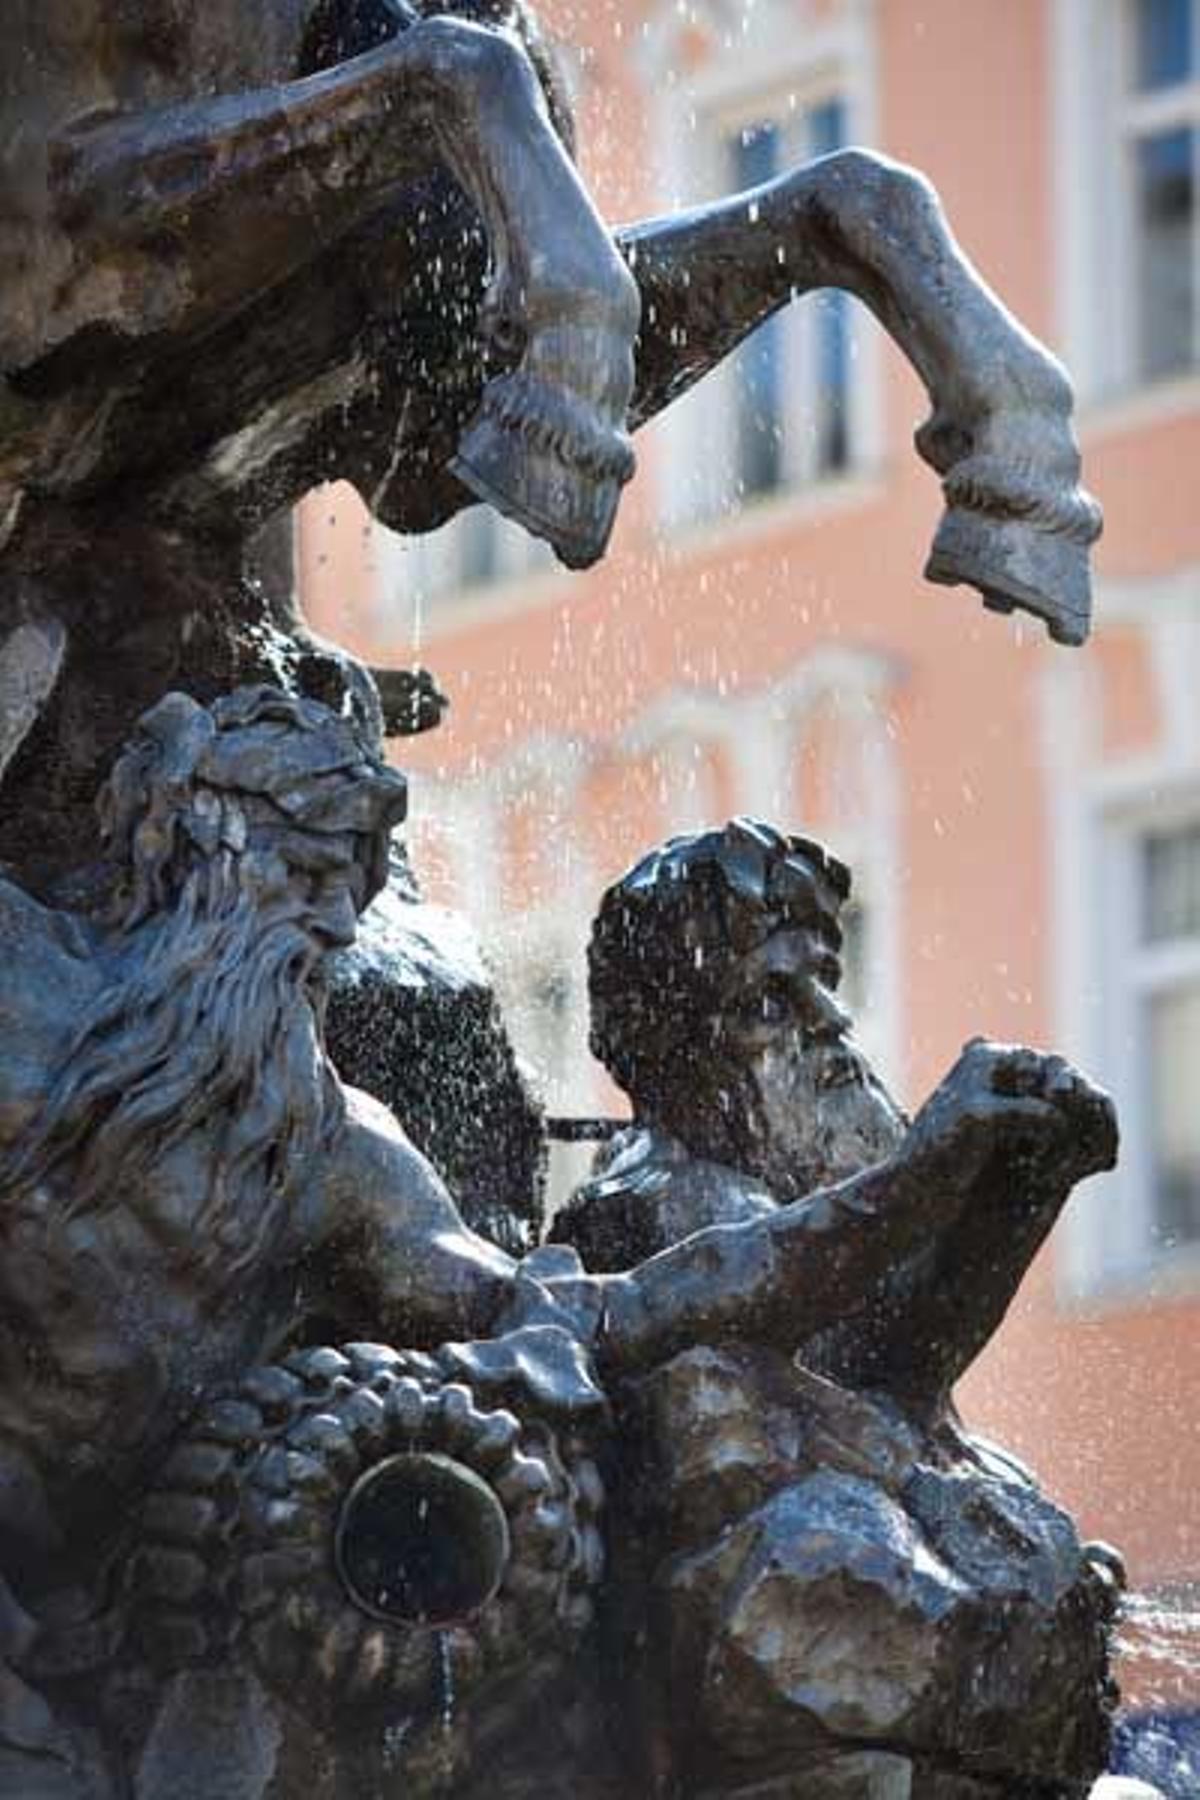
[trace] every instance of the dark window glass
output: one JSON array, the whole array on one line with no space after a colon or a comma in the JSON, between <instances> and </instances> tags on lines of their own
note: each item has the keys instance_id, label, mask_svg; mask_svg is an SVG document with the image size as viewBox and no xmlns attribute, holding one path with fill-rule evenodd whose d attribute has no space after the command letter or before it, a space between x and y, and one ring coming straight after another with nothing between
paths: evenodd
<instances>
[{"instance_id":1,"label":"dark window glass","mask_svg":"<svg viewBox=\"0 0 1200 1800\"><path fill-rule=\"evenodd\" d=\"M1196 50L1193 31L1193 0L1133 0L1134 80L1139 90L1147 91L1175 85L1189 79L1196 67Z\"/></svg>"},{"instance_id":2,"label":"dark window glass","mask_svg":"<svg viewBox=\"0 0 1200 1800\"><path fill-rule=\"evenodd\" d=\"M816 297L811 303L816 310L816 391L815 398L816 464L819 473L829 473L845 468L849 461L849 394L850 372L849 330L849 298L844 292L831 290ZM809 148L812 156L824 156L844 146L847 138L845 102L836 97L814 108L809 116Z\"/></svg>"},{"instance_id":3,"label":"dark window glass","mask_svg":"<svg viewBox=\"0 0 1200 1800\"><path fill-rule=\"evenodd\" d=\"M751 496L776 490L783 481L783 331L778 314L761 325L737 354L735 367L737 479L740 491ZM782 160L781 134L778 125L768 122L742 129L730 142L731 173L735 190L740 191L760 185L780 172Z\"/></svg>"},{"instance_id":4,"label":"dark window glass","mask_svg":"<svg viewBox=\"0 0 1200 1800\"><path fill-rule=\"evenodd\" d=\"M1181 830L1149 834L1143 841L1142 862L1142 934L1145 942L1156 943L1187 937L1200 936L1200 823Z\"/></svg>"},{"instance_id":5,"label":"dark window glass","mask_svg":"<svg viewBox=\"0 0 1200 1800\"><path fill-rule=\"evenodd\" d=\"M809 115L809 148L813 156L826 155L844 146L846 139L846 104L839 98L833 98L813 108Z\"/></svg>"},{"instance_id":6,"label":"dark window glass","mask_svg":"<svg viewBox=\"0 0 1200 1800\"><path fill-rule=\"evenodd\" d=\"M1200 1090L1200 985L1192 984L1165 991L1148 1002L1148 1069L1153 1155L1155 1236L1163 1249L1200 1240Z\"/></svg>"},{"instance_id":7,"label":"dark window glass","mask_svg":"<svg viewBox=\"0 0 1200 1800\"><path fill-rule=\"evenodd\" d=\"M1138 139L1135 151L1138 237L1137 262L1141 323L1140 340L1141 372L1150 378L1186 368L1193 362L1197 297L1195 270L1196 196L1196 132L1184 128Z\"/></svg>"}]
</instances>

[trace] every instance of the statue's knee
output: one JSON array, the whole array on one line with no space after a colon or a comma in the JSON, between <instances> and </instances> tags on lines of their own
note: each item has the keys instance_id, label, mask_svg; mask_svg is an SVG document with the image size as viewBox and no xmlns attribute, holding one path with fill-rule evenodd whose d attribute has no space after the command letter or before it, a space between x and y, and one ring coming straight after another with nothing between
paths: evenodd
<instances>
[{"instance_id":1,"label":"statue's knee","mask_svg":"<svg viewBox=\"0 0 1200 1800\"><path fill-rule=\"evenodd\" d=\"M880 223L885 222L907 236L923 218L940 217L940 204L932 184L920 172L884 156L857 146L833 152L815 167L820 177L820 202L859 250L868 243L878 248Z\"/></svg>"},{"instance_id":2,"label":"statue's knee","mask_svg":"<svg viewBox=\"0 0 1200 1800\"><path fill-rule=\"evenodd\" d=\"M400 40L409 54L419 55L440 88L450 90L456 98L465 99L474 111L485 98L491 106L509 107L523 103L538 105L539 88L531 62L520 45L506 35L462 19L440 15L421 21Z\"/></svg>"}]
</instances>

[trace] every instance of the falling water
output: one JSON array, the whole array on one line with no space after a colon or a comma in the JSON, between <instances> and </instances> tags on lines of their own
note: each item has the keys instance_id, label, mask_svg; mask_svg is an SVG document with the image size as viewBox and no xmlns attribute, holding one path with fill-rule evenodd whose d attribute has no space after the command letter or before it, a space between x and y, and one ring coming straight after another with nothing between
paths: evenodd
<instances>
[{"instance_id":1,"label":"falling water","mask_svg":"<svg viewBox=\"0 0 1200 1800\"><path fill-rule=\"evenodd\" d=\"M1182 1697L1184 1690L1194 1694L1200 1674L1200 1589L1189 1589L1171 1599L1161 1594L1134 1592L1124 1598L1116 1643L1120 1654L1139 1666L1150 1665L1144 1672L1153 1681L1156 1673L1161 1679L1164 1691L1153 1696L1165 1703Z\"/></svg>"},{"instance_id":2,"label":"falling water","mask_svg":"<svg viewBox=\"0 0 1200 1800\"><path fill-rule=\"evenodd\" d=\"M404 454L412 396L406 393L400 408L393 436L389 460L369 497L367 505L373 520L377 520L380 506L397 473ZM418 580L411 583L411 603L410 634L412 667L417 668L423 639L424 625L424 583ZM399 596L394 593L388 595L389 606L398 601ZM377 523L372 529L380 529Z\"/></svg>"},{"instance_id":3,"label":"falling water","mask_svg":"<svg viewBox=\"0 0 1200 1800\"><path fill-rule=\"evenodd\" d=\"M400 1768L403 1759L404 1745L412 1726L412 1718L406 1717L385 1727L382 1736L382 1759L385 1770L390 1772Z\"/></svg>"},{"instance_id":4,"label":"falling water","mask_svg":"<svg viewBox=\"0 0 1200 1800\"><path fill-rule=\"evenodd\" d=\"M1200 1756L1195 1735L1183 1742L1173 1722L1195 1715L1200 1687L1200 1588L1190 1585L1171 1593L1134 1592L1126 1596L1119 1621L1117 1640L1121 1680L1130 1700L1128 1713L1118 1722L1118 1757L1124 1770L1153 1784L1170 1800L1190 1800L1200 1792Z\"/></svg>"},{"instance_id":5,"label":"falling water","mask_svg":"<svg viewBox=\"0 0 1200 1800\"><path fill-rule=\"evenodd\" d=\"M368 506L372 515L377 515L381 503L398 470L405 448L407 430L412 401L410 394L406 392L400 408L393 436L390 459L368 500Z\"/></svg>"},{"instance_id":6,"label":"falling water","mask_svg":"<svg viewBox=\"0 0 1200 1800\"><path fill-rule=\"evenodd\" d=\"M448 1735L452 1728L454 1704L454 1680L451 1644L449 1634L443 1631L438 1634L439 1655L442 1689L442 1729Z\"/></svg>"}]
</instances>

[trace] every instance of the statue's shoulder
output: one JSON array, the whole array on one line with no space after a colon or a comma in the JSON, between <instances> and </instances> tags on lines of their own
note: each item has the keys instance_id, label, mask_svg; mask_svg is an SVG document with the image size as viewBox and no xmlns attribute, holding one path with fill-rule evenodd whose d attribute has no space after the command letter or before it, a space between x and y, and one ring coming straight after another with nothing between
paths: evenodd
<instances>
[{"instance_id":1,"label":"statue's shoulder","mask_svg":"<svg viewBox=\"0 0 1200 1800\"><path fill-rule=\"evenodd\" d=\"M635 1123L616 1135L592 1174L554 1220L551 1239L575 1245L589 1271L602 1272L627 1268L711 1225L740 1223L775 1210L775 1201L762 1185L742 1172L695 1156L684 1144L661 1130Z\"/></svg>"}]
</instances>

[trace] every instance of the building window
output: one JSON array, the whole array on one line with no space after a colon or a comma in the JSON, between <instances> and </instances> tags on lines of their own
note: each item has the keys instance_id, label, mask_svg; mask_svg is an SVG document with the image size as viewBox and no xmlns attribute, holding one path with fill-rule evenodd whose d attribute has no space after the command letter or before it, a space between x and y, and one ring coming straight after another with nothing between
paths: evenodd
<instances>
[{"instance_id":1,"label":"building window","mask_svg":"<svg viewBox=\"0 0 1200 1800\"><path fill-rule=\"evenodd\" d=\"M793 319L784 311L767 320L734 356L733 375L737 489L740 497L771 493L793 479L813 478L841 470L849 461L847 297L838 291L808 297ZM739 192L767 183L795 163L830 153L845 144L845 107L840 97L831 97L787 119L768 115L737 127L725 135L724 152L728 191ZM805 379L805 433L797 443L789 427L789 362L797 364Z\"/></svg>"},{"instance_id":2,"label":"building window","mask_svg":"<svg viewBox=\"0 0 1200 1800\"><path fill-rule=\"evenodd\" d=\"M1088 921L1092 980L1080 969L1081 992L1074 997L1085 1034L1078 1050L1115 1099L1121 1124L1121 1153L1117 1169L1070 1211L1064 1242L1066 1285L1080 1297L1139 1288L1150 1281L1193 1282L1200 1270L1200 977L1200 805L1191 793L1163 803L1160 810L1111 814L1096 837L1092 883L1097 909Z\"/></svg>"},{"instance_id":3,"label":"building window","mask_svg":"<svg viewBox=\"0 0 1200 1800\"><path fill-rule=\"evenodd\" d=\"M1057 225L1062 261L1063 330L1068 363L1087 398L1103 399L1149 382L1180 377L1200 366L1200 0L1057 0L1054 16L1061 210Z\"/></svg>"},{"instance_id":4,"label":"building window","mask_svg":"<svg viewBox=\"0 0 1200 1800\"><path fill-rule=\"evenodd\" d=\"M375 523L372 528L377 570L377 606L380 625L408 627L415 616L422 620L426 601L443 603L497 584L533 577L555 567L551 547L483 503L468 509L434 532L418 536L401 536Z\"/></svg>"},{"instance_id":5,"label":"building window","mask_svg":"<svg viewBox=\"0 0 1200 1800\"><path fill-rule=\"evenodd\" d=\"M805 296L767 319L715 373L674 406L667 430L665 510L670 523L687 524L718 516L747 500L803 488L847 470L860 455L861 408L854 339L864 324L843 292L830 290ZM843 147L850 137L848 106L840 91L820 87L805 97L794 92L699 111L692 200L705 200L753 189L804 163ZM707 446L703 459L693 453L697 442Z\"/></svg>"},{"instance_id":6,"label":"building window","mask_svg":"<svg viewBox=\"0 0 1200 1800\"><path fill-rule=\"evenodd\" d=\"M1200 822L1176 829L1150 832L1141 837L1138 853L1139 912L1138 941L1131 962L1131 977L1135 986L1143 1080L1142 1102L1146 1126L1143 1178L1147 1187L1152 1248L1166 1250L1200 1242L1200 975Z\"/></svg>"},{"instance_id":7,"label":"building window","mask_svg":"<svg viewBox=\"0 0 1200 1800\"><path fill-rule=\"evenodd\" d=\"M1200 360L1200 227L1197 195L1200 184L1200 0L1125 0L1121 62L1120 140L1128 199L1134 375L1151 380L1185 370Z\"/></svg>"}]
</instances>

